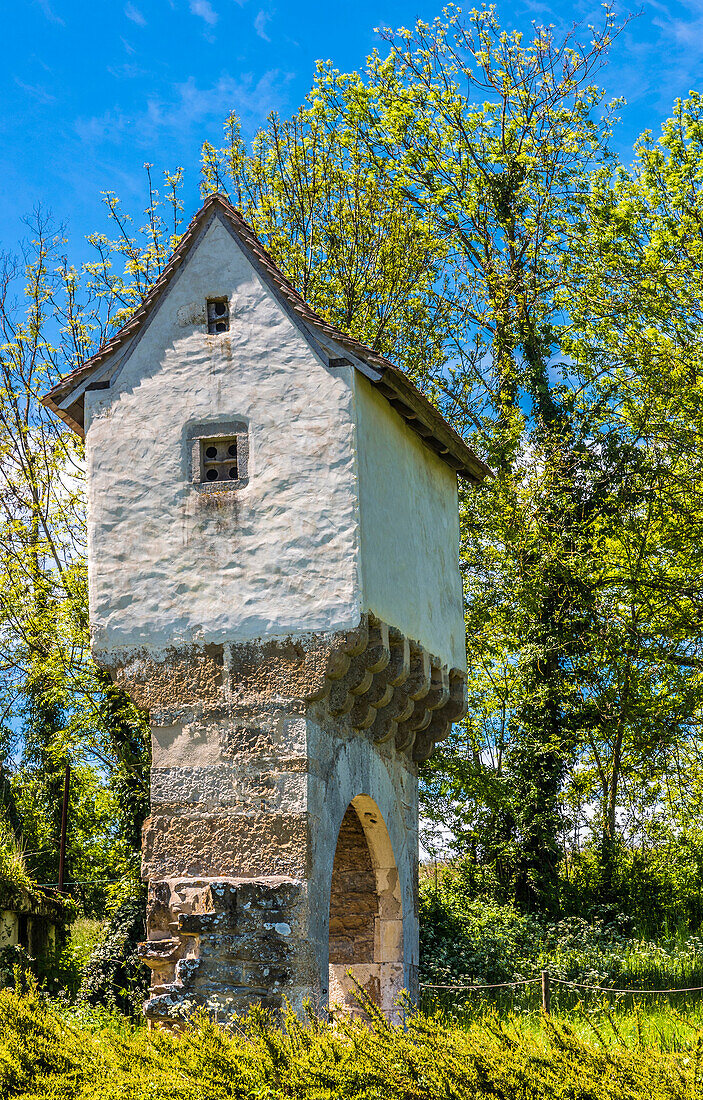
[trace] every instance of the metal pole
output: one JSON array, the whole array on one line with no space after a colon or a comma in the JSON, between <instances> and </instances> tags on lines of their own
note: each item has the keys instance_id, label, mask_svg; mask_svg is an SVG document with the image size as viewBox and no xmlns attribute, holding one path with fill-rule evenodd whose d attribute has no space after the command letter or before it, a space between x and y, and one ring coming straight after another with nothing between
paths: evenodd
<instances>
[{"instance_id":1,"label":"metal pole","mask_svg":"<svg viewBox=\"0 0 703 1100\"><path fill-rule=\"evenodd\" d=\"M544 1014L548 1016L550 1013L550 981L548 973L542 970L541 974L542 996L542 1007Z\"/></svg>"},{"instance_id":2,"label":"metal pole","mask_svg":"<svg viewBox=\"0 0 703 1100\"><path fill-rule=\"evenodd\" d=\"M70 765L67 760L65 767L64 791L63 798L61 830L58 879L58 889L60 893L64 893L64 875L68 811L70 772Z\"/></svg>"}]
</instances>

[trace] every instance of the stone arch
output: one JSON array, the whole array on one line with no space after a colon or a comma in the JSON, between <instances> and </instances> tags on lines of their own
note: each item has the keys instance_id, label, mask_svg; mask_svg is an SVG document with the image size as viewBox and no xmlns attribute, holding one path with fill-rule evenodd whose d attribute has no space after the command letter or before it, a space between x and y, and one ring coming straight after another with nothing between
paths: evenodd
<instances>
[{"instance_id":1,"label":"stone arch","mask_svg":"<svg viewBox=\"0 0 703 1100\"><path fill-rule=\"evenodd\" d=\"M371 999L389 1016L394 1015L394 1003L404 984L403 908L399 875L388 830L377 804L369 795L359 794L347 805L338 833L331 878L329 922L329 1005L353 1010L357 1005L355 981L364 988Z\"/></svg>"}]
</instances>

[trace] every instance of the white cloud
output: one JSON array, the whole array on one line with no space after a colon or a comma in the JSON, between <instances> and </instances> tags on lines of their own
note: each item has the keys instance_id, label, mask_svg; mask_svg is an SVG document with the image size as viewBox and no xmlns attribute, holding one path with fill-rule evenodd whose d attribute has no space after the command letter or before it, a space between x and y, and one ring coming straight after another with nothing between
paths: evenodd
<instances>
[{"instance_id":1,"label":"white cloud","mask_svg":"<svg viewBox=\"0 0 703 1100\"><path fill-rule=\"evenodd\" d=\"M124 13L127 18L139 26L146 26L146 19L140 10L136 8L134 4L128 2L124 9Z\"/></svg>"},{"instance_id":2,"label":"white cloud","mask_svg":"<svg viewBox=\"0 0 703 1100\"><path fill-rule=\"evenodd\" d=\"M42 103L47 104L55 101L55 96L39 85L33 85L22 82L19 78L15 77L14 79L17 86L37 100Z\"/></svg>"},{"instance_id":3,"label":"white cloud","mask_svg":"<svg viewBox=\"0 0 703 1100\"><path fill-rule=\"evenodd\" d=\"M285 101L285 88L295 74L274 69L264 73L256 82L251 74L245 74L238 79L226 74L210 87L199 87L193 77L172 86L172 95L167 99L155 97L147 101L146 109L131 117L116 109L111 109L98 116L77 119L74 128L82 141L93 143L123 141L126 134L137 144L148 147L162 134L181 137L196 126L215 125L221 128L222 121L231 110L238 113L246 129L257 127L273 109L280 109Z\"/></svg>"},{"instance_id":4,"label":"white cloud","mask_svg":"<svg viewBox=\"0 0 703 1100\"><path fill-rule=\"evenodd\" d=\"M38 0L39 5L46 18L51 22L62 25L65 25L64 20L54 13L50 5L49 0Z\"/></svg>"},{"instance_id":5,"label":"white cloud","mask_svg":"<svg viewBox=\"0 0 703 1100\"><path fill-rule=\"evenodd\" d=\"M140 66L138 63L130 63L128 62L121 65L107 67L107 72L117 79L131 79L149 77L149 71Z\"/></svg>"},{"instance_id":6,"label":"white cloud","mask_svg":"<svg viewBox=\"0 0 703 1100\"><path fill-rule=\"evenodd\" d=\"M699 19L687 20L670 18L662 19L656 18L651 22L667 36L673 38L677 44L682 45L687 49L691 48L699 52L702 40L703 20Z\"/></svg>"},{"instance_id":7,"label":"white cloud","mask_svg":"<svg viewBox=\"0 0 703 1100\"><path fill-rule=\"evenodd\" d=\"M98 143L107 139L111 136L117 137L124 134L132 125L132 121L121 112L109 110L105 112L100 116L95 116L88 118L78 118L73 126L82 143Z\"/></svg>"},{"instance_id":8,"label":"white cloud","mask_svg":"<svg viewBox=\"0 0 703 1100\"><path fill-rule=\"evenodd\" d=\"M267 42L272 41L266 32L266 25L272 17L266 12L262 10L257 15L254 22L254 27L257 35Z\"/></svg>"},{"instance_id":9,"label":"white cloud","mask_svg":"<svg viewBox=\"0 0 703 1100\"><path fill-rule=\"evenodd\" d=\"M213 8L209 0L190 0L190 9L193 14L203 19L208 25L212 26L218 21L218 16L216 12Z\"/></svg>"}]
</instances>

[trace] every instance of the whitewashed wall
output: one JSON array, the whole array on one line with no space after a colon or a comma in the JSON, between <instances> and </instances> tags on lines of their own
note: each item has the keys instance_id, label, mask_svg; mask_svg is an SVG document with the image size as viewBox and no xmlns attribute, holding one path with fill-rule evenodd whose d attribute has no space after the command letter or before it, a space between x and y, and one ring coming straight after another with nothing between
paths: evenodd
<instances>
[{"instance_id":1,"label":"whitewashed wall","mask_svg":"<svg viewBox=\"0 0 703 1100\"><path fill-rule=\"evenodd\" d=\"M459 560L456 475L420 441L369 382L351 367L329 368L317 358L301 331L260 278L224 224L217 217L192 252L109 388L86 393L90 606L95 655L135 646L161 650L174 645L256 639L353 628L367 608L421 643L452 666L465 667ZM190 482L188 425L236 420L249 424L249 485L214 497L201 494ZM205 300L223 295L230 299L230 332L212 338L205 333Z\"/></svg>"},{"instance_id":2,"label":"whitewashed wall","mask_svg":"<svg viewBox=\"0 0 703 1100\"><path fill-rule=\"evenodd\" d=\"M330 370L319 362L293 321L288 317L219 219L213 222L175 280L111 389L86 394L90 595L94 651L98 653L130 646L159 647L349 628L358 623L358 516L354 462L351 367ZM186 432L189 422L248 421L250 437L249 484L237 492L221 494L221 504L214 505L189 484ZM231 314L230 333L209 337L204 333L205 299L227 295Z\"/></svg>"},{"instance_id":3,"label":"whitewashed wall","mask_svg":"<svg viewBox=\"0 0 703 1100\"><path fill-rule=\"evenodd\" d=\"M428 449L365 377L357 372L354 382L356 411L361 530L362 609L372 611L390 625L396 626L451 666L462 669L466 667L462 589L459 570L459 530L456 474L435 454Z\"/></svg>"}]
</instances>

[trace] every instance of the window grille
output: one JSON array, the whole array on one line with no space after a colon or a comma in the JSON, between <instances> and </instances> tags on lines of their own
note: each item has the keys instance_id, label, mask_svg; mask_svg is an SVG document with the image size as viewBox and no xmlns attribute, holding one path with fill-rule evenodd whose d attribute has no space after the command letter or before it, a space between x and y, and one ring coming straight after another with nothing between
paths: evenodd
<instances>
[{"instance_id":1,"label":"window grille","mask_svg":"<svg viewBox=\"0 0 703 1100\"><path fill-rule=\"evenodd\" d=\"M225 299L207 299L207 311L208 333L212 335L218 335L229 330L229 302Z\"/></svg>"},{"instance_id":2,"label":"window grille","mask_svg":"<svg viewBox=\"0 0 703 1100\"><path fill-rule=\"evenodd\" d=\"M190 426L187 435L190 454L191 482L199 492L214 493L240 488L248 483L249 448L247 426L241 421L216 424L198 424Z\"/></svg>"}]
</instances>

